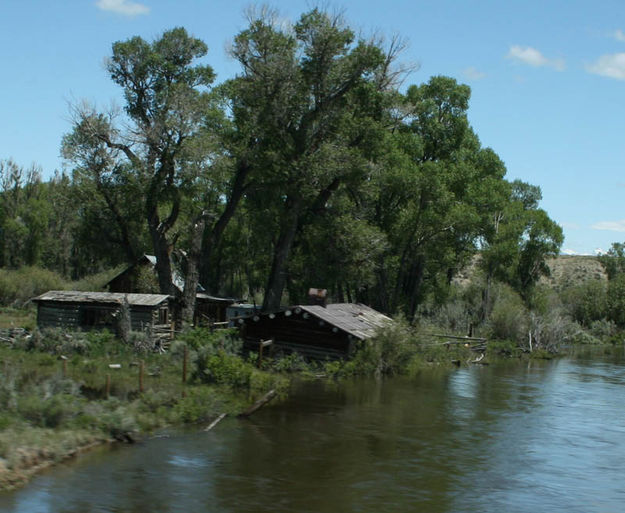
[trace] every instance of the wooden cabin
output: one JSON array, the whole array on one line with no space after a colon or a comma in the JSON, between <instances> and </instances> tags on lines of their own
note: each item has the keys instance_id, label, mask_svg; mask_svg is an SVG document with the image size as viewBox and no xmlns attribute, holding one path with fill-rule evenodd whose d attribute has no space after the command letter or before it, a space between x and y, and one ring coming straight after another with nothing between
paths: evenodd
<instances>
[{"instance_id":1,"label":"wooden cabin","mask_svg":"<svg viewBox=\"0 0 625 513\"><path fill-rule=\"evenodd\" d=\"M144 254L133 264L129 266L114 277L105 285L109 292L126 293L142 293L151 294L160 292L158 277L156 271L156 256ZM172 281L176 289L181 293L184 288L184 280L180 274L174 269L172 272ZM203 292L203 288L199 285L198 290Z\"/></svg>"},{"instance_id":2,"label":"wooden cabin","mask_svg":"<svg viewBox=\"0 0 625 513\"><path fill-rule=\"evenodd\" d=\"M246 343L251 347L257 347L262 340L273 339L274 350L296 351L307 357L314 358L345 358L351 354L359 343L373 336L378 328L391 321L390 318L363 304L340 303L324 305L296 305L275 313L256 313L248 317L237 319Z\"/></svg>"},{"instance_id":3,"label":"wooden cabin","mask_svg":"<svg viewBox=\"0 0 625 513\"><path fill-rule=\"evenodd\" d=\"M66 328L87 330L98 329L107 329L114 332L116 328L116 318L124 301L128 301L130 313L131 330L138 331L160 328L170 323L169 306L169 296L158 294L136 294L66 291L50 291L33 299L37 306L37 323L39 328Z\"/></svg>"},{"instance_id":4,"label":"wooden cabin","mask_svg":"<svg viewBox=\"0 0 625 513\"><path fill-rule=\"evenodd\" d=\"M106 286L110 292L125 293L155 293L160 291L156 271L156 257L152 255L143 255L138 261L121 272L109 281ZM201 284L197 284L196 305L194 315L194 324L198 325L216 322L223 322L227 320L226 311L227 307L235 303L236 299L218 297L207 294ZM172 282L177 292L181 297L185 284L185 280L177 270L172 269Z\"/></svg>"}]
</instances>

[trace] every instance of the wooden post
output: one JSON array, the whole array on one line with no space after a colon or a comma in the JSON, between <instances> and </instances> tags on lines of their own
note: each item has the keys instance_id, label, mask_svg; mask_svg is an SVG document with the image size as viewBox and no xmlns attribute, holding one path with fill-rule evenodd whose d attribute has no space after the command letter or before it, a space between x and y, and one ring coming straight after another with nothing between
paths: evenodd
<instances>
[{"instance_id":1,"label":"wooden post","mask_svg":"<svg viewBox=\"0 0 625 513\"><path fill-rule=\"evenodd\" d=\"M106 374L106 381L105 394L105 398L108 399L110 394L110 389L111 381L110 374Z\"/></svg>"},{"instance_id":2,"label":"wooden post","mask_svg":"<svg viewBox=\"0 0 625 513\"><path fill-rule=\"evenodd\" d=\"M63 359L62 361L63 371L63 377L64 379L67 378L67 359Z\"/></svg>"},{"instance_id":3,"label":"wooden post","mask_svg":"<svg viewBox=\"0 0 625 513\"><path fill-rule=\"evenodd\" d=\"M143 381L144 375L144 361L142 360L140 361L139 372L139 391L141 394L144 390L144 379Z\"/></svg>"},{"instance_id":4,"label":"wooden post","mask_svg":"<svg viewBox=\"0 0 625 513\"><path fill-rule=\"evenodd\" d=\"M258 367L260 368L262 364L263 356L263 351L264 347L267 347L272 345L274 340L270 339L263 341L261 339L259 346L259 352Z\"/></svg>"},{"instance_id":5,"label":"wooden post","mask_svg":"<svg viewBox=\"0 0 625 513\"><path fill-rule=\"evenodd\" d=\"M182 382L184 385L187 381L187 376L188 356L188 348L185 344L184 348L183 361L182 378Z\"/></svg>"}]
</instances>

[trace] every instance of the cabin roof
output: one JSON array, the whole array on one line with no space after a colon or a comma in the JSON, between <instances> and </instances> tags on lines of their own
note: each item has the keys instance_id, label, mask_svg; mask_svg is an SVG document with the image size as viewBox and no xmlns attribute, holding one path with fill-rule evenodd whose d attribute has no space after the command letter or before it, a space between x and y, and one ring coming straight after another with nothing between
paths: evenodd
<instances>
[{"instance_id":1,"label":"cabin roof","mask_svg":"<svg viewBox=\"0 0 625 513\"><path fill-rule=\"evenodd\" d=\"M391 318L363 304L357 303L335 303L324 306L316 305L298 305L298 307L321 320L336 327L353 336L362 340L372 337L378 328L391 321Z\"/></svg>"},{"instance_id":2,"label":"cabin roof","mask_svg":"<svg viewBox=\"0 0 625 513\"><path fill-rule=\"evenodd\" d=\"M156 256L145 254L134 263L130 265L116 275L107 282L106 286L110 285L110 284L121 276L127 273L144 261L148 262L152 268L155 268L157 261ZM172 282L174 286L179 292L183 292L185 284L185 279L178 270L172 267ZM204 290L203 286L198 283L197 288L197 292L203 292Z\"/></svg>"},{"instance_id":3,"label":"cabin roof","mask_svg":"<svg viewBox=\"0 0 625 513\"><path fill-rule=\"evenodd\" d=\"M157 306L169 299L168 295L157 294L119 293L97 292L67 291L49 291L31 300L35 302L47 301L75 303L122 304L126 297L130 306Z\"/></svg>"},{"instance_id":4,"label":"cabin roof","mask_svg":"<svg viewBox=\"0 0 625 513\"><path fill-rule=\"evenodd\" d=\"M304 312L340 330L361 340L372 337L378 328L393 320L389 317L365 305L358 303L335 303L324 306L318 305L295 305L274 314L261 314L263 318L276 319L283 319L292 315L298 315ZM258 313L251 313L242 321L256 320Z\"/></svg>"}]
</instances>

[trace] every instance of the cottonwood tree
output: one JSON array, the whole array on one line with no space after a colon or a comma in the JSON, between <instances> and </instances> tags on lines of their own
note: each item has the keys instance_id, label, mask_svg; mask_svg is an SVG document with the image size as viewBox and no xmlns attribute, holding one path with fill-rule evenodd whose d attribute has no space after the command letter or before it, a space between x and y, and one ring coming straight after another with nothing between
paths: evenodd
<instances>
[{"instance_id":1,"label":"cottonwood tree","mask_svg":"<svg viewBox=\"0 0 625 513\"><path fill-rule=\"evenodd\" d=\"M448 77L432 77L426 84L410 87L398 107L399 113L397 125L387 140L388 150L385 164L376 176L377 194L373 201L372 219L388 237L389 249L378 265L378 281L374 302L385 311L403 310L410 320L414 317L417 307L423 300L427 290L433 291L448 284L454 273L476 249L476 241L482 220L489 207L484 201L484 185L499 182L503 175L502 169L489 163L489 150L482 149L468 122L467 113L470 89Z\"/></svg>"},{"instance_id":2,"label":"cottonwood tree","mask_svg":"<svg viewBox=\"0 0 625 513\"><path fill-rule=\"evenodd\" d=\"M265 221L265 229L272 230L271 264L262 308L267 311L277 310L286 283L289 257L298 232L312 215L322 212L335 192L349 183L362 181L368 169L362 150L378 110L375 103L383 83L381 76L388 69L386 56L378 43L358 39L341 18L316 9L301 16L292 28L279 26L270 12L265 11L251 18L249 27L235 38L231 51L244 70L230 85L232 93L232 112L240 134L245 134L252 143L247 148L260 169L247 196Z\"/></svg>"},{"instance_id":3,"label":"cottonwood tree","mask_svg":"<svg viewBox=\"0 0 625 513\"><path fill-rule=\"evenodd\" d=\"M208 52L205 43L191 36L182 27L167 31L152 43L137 37L114 43L112 55L107 64L107 69L113 81L123 89L125 118L120 119L85 108L76 110L73 138L91 144L93 152L101 151L110 161L106 169L98 170L97 166L82 166L86 170L90 171L96 183L103 173L114 175L126 172L140 192L143 213L156 259L156 267L161 293L173 294L171 252L176 242L180 218L185 198L192 197L199 173L209 172L213 148L206 145L213 120L219 116L210 88L215 76L211 66L197 62ZM197 224L201 208L188 217ZM195 291L196 283L188 283L189 287Z\"/></svg>"},{"instance_id":4,"label":"cottonwood tree","mask_svg":"<svg viewBox=\"0 0 625 513\"><path fill-rule=\"evenodd\" d=\"M542 195L540 188L518 180L508 183L508 195L500 210L496 210L493 219L492 228L483 240L481 265L486 272L488 278L492 276L511 285L526 299L541 276L548 275L549 271L546 261L549 257L557 256L563 240L562 228L553 221L539 205Z\"/></svg>"}]
</instances>

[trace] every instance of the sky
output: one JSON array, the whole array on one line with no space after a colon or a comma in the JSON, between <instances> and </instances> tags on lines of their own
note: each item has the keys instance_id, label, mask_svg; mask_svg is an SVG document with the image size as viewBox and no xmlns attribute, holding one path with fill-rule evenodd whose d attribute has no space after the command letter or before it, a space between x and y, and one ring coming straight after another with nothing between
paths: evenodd
<instances>
[{"instance_id":1,"label":"sky","mask_svg":"<svg viewBox=\"0 0 625 513\"><path fill-rule=\"evenodd\" d=\"M374 0L347 1L322 2L327 9L341 11L349 25L365 37L375 34L389 38L397 34L409 42L399 61L417 66L405 84L422 84L435 75L446 75L470 86L472 93L468 117L483 146L492 148L506 164L508 180L519 179L541 187L543 198L541 205L566 233L562 253L593 254L625 239L625 2L621 0ZM71 165L60 158L61 137L71 129L70 105L86 100L103 109L124 104L121 92L108 77L104 65L114 43L137 35L151 41L173 27L181 26L208 44L209 52L205 60L217 72L217 83L237 75L239 67L227 54L228 43L246 26L245 11L253 4L237 0L1 0L0 13L0 159L11 158L23 166L40 165L46 179L57 170L71 172ZM277 10L282 18L293 21L318 3L300 0L277 0L265 3Z\"/></svg>"}]
</instances>

